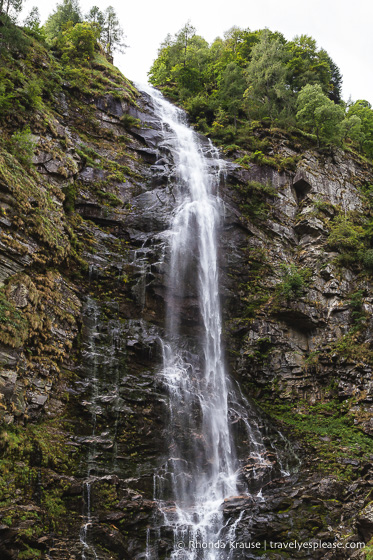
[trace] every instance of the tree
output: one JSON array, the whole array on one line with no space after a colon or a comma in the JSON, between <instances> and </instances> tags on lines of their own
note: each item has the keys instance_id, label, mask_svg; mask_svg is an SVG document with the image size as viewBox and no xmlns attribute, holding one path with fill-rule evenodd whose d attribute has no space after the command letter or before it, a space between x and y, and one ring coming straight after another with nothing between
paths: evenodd
<instances>
[{"instance_id":1,"label":"tree","mask_svg":"<svg viewBox=\"0 0 373 560\"><path fill-rule=\"evenodd\" d=\"M111 5L104 11L104 22L101 33L100 38L104 45L106 51L111 57L114 50L119 50L117 51L123 52L126 45L123 40L124 38L124 34L123 30L120 25L119 20L115 11Z\"/></svg>"},{"instance_id":2,"label":"tree","mask_svg":"<svg viewBox=\"0 0 373 560\"><path fill-rule=\"evenodd\" d=\"M191 40L195 35L196 31L195 27L191 25L189 20L182 29L181 29L177 35L176 44L177 48L179 48L182 54L181 57L181 61L185 69L186 66L188 50Z\"/></svg>"},{"instance_id":3,"label":"tree","mask_svg":"<svg viewBox=\"0 0 373 560\"><path fill-rule=\"evenodd\" d=\"M373 111L369 102L365 100L357 100L354 104L350 106L347 115L348 120L354 116L359 117L361 124L360 149L364 150L369 157L373 158Z\"/></svg>"},{"instance_id":4,"label":"tree","mask_svg":"<svg viewBox=\"0 0 373 560\"><path fill-rule=\"evenodd\" d=\"M234 26L224 34L224 49L223 58L226 58L227 62L233 61L242 66L245 66L250 58L252 48L260 39L260 32L251 32L250 29L240 29L238 26Z\"/></svg>"},{"instance_id":5,"label":"tree","mask_svg":"<svg viewBox=\"0 0 373 560\"><path fill-rule=\"evenodd\" d=\"M356 115L351 115L350 117L343 120L341 124L341 129L342 139L345 140L348 138L354 142L357 142L360 146L360 144L363 139L362 126L361 119Z\"/></svg>"},{"instance_id":6,"label":"tree","mask_svg":"<svg viewBox=\"0 0 373 560\"><path fill-rule=\"evenodd\" d=\"M18 14L22 9L23 0L0 0L0 15L3 14L7 16L11 19L11 21L15 22Z\"/></svg>"},{"instance_id":7,"label":"tree","mask_svg":"<svg viewBox=\"0 0 373 560\"><path fill-rule=\"evenodd\" d=\"M40 14L39 10L37 6L33 6L27 17L25 18L24 22L24 26L30 28L31 28L35 25L41 26L40 25Z\"/></svg>"},{"instance_id":8,"label":"tree","mask_svg":"<svg viewBox=\"0 0 373 560\"><path fill-rule=\"evenodd\" d=\"M237 117L239 112L243 105L243 94L245 90L246 84L242 69L235 62L231 62L227 66L222 74L219 86L219 97L223 107L227 109L229 115L233 117L235 129L237 131Z\"/></svg>"},{"instance_id":9,"label":"tree","mask_svg":"<svg viewBox=\"0 0 373 560\"><path fill-rule=\"evenodd\" d=\"M61 36L64 29L69 22L75 24L82 21L82 16L78 0L62 0L61 4L57 4L56 10L48 17L44 27L47 39L51 44L58 36Z\"/></svg>"},{"instance_id":10,"label":"tree","mask_svg":"<svg viewBox=\"0 0 373 560\"><path fill-rule=\"evenodd\" d=\"M99 31L96 25L86 22L73 25L70 21L63 32L60 44L62 52L62 62L67 63L71 58L76 58L80 60L88 60L92 58L99 34Z\"/></svg>"},{"instance_id":11,"label":"tree","mask_svg":"<svg viewBox=\"0 0 373 560\"><path fill-rule=\"evenodd\" d=\"M103 12L97 6L93 6L88 13L85 18L88 22L96 24L102 29L104 25L105 21L105 17Z\"/></svg>"},{"instance_id":12,"label":"tree","mask_svg":"<svg viewBox=\"0 0 373 560\"><path fill-rule=\"evenodd\" d=\"M336 103L340 103L342 94L342 85L343 79L339 68L331 58L327 54L327 59L329 63L330 71L330 79L328 95L329 98Z\"/></svg>"},{"instance_id":13,"label":"tree","mask_svg":"<svg viewBox=\"0 0 373 560\"><path fill-rule=\"evenodd\" d=\"M85 20L97 29L98 33L98 37L101 43L103 43L103 38L102 38L105 21L105 17L104 13L100 10L98 6L93 6L85 17Z\"/></svg>"},{"instance_id":14,"label":"tree","mask_svg":"<svg viewBox=\"0 0 373 560\"><path fill-rule=\"evenodd\" d=\"M185 100L189 98L193 95L197 95L203 90L210 68L210 55L208 43L201 37L195 34L195 28L188 22L174 37L168 35L158 51L158 57L153 64L149 72L149 79L151 83L157 86L163 86L169 84L176 85L178 97Z\"/></svg>"},{"instance_id":15,"label":"tree","mask_svg":"<svg viewBox=\"0 0 373 560\"><path fill-rule=\"evenodd\" d=\"M309 129L316 135L318 144L320 146L321 141L326 142L339 141L341 136L340 129L340 124L344 117L343 109L332 101L324 94L320 85L307 85L303 87L298 96L297 105L298 110L296 117L300 125L304 126Z\"/></svg>"},{"instance_id":16,"label":"tree","mask_svg":"<svg viewBox=\"0 0 373 560\"><path fill-rule=\"evenodd\" d=\"M288 69L287 81L293 92L298 93L306 84L320 84L324 93L328 92L330 88L331 72L329 63L330 59L324 49L318 50L316 42L312 37L306 35L297 36L291 41L286 44L286 48L288 59L286 64Z\"/></svg>"},{"instance_id":17,"label":"tree","mask_svg":"<svg viewBox=\"0 0 373 560\"><path fill-rule=\"evenodd\" d=\"M39 40L45 40L45 36L41 24L40 15L38 7L34 6L24 21L24 26L26 30L30 31L33 36Z\"/></svg>"},{"instance_id":18,"label":"tree","mask_svg":"<svg viewBox=\"0 0 373 560\"><path fill-rule=\"evenodd\" d=\"M286 85L286 77L287 69L285 63L285 55L283 43L279 37L273 38L271 32L265 30L262 34L259 42L253 47L251 55L251 60L247 67L246 73L247 87L245 94L249 111L259 118L268 117L273 121L288 104L290 99L290 93Z\"/></svg>"}]
</instances>

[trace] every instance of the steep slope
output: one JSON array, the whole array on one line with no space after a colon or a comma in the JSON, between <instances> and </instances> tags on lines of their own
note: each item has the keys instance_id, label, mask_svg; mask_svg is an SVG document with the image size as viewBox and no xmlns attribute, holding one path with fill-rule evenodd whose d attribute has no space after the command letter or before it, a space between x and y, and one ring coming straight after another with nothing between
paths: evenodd
<instances>
[{"instance_id":1,"label":"steep slope","mask_svg":"<svg viewBox=\"0 0 373 560\"><path fill-rule=\"evenodd\" d=\"M9 106L1 122L3 137L0 156L1 237L0 248L1 397L2 428L0 552L5 559L22 558L144 558L148 528L156 527L152 474L166 454L164 433L167 429L166 397L156 378L162 360L159 339L164 330L166 287L164 254L173 206L174 159L148 97L142 95L99 53L89 65L65 68L36 42L22 55L2 54L7 79L20 81L17 94L25 109L18 113ZM241 496L224 504L226 519L237 520L237 540L307 541L312 538L345 544L343 548L315 550L314 558L365 557L351 545L371 539L373 528L369 489L371 461L371 287L368 238L372 166L341 151L323 152L304 145L304 141L279 132L269 134L268 155L249 158L237 152L220 187L225 210L221 236L221 270L226 352L231 371L245 390L289 436L303 463L288 479L269 480L263 501ZM181 301L185 336L198 336L199 317L192 300ZM27 106L22 92L31 80L52 81L56 83ZM255 468L252 457L244 458L242 476L250 479ZM161 534L164 554L171 549L171 534ZM13 136L28 122L33 136ZM286 557L287 551L274 550L262 558ZM300 550L293 557L308 558L308 550ZM32 153L32 164L23 156L27 147Z\"/></svg>"}]
</instances>

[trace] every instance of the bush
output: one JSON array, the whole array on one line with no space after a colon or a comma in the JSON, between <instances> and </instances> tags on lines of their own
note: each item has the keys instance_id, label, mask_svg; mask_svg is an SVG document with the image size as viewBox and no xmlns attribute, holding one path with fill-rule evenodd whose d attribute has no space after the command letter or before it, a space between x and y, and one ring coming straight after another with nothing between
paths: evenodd
<instances>
[{"instance_id":1,"label":"bush","mask_svg":"<svg viewBox=\"0 0 373 560\"><path fill-rule=\"evenodd\" d=\"M248 181L247 185L235 185L236 190L238 191L242 198L240 205L241 210L243 214L252 220L263 220L267 218L271 207L270 200L278 196L276 189L269 183L265 184L255 181Z\"/></svg>"},{"instance_id":2,"label":"bush","mask_svg":"<svg viewBox=\"0 0 373 560\"><path fill-rule=\"evenodd\" d=\"M364 229L360 226L356 225L345 216L339 216L333 221L327 244L330 248L342 252L344 251L357 253L364 249L364 245L363 238L365 234Z\"/></svg>"},{"instance_id":3,"label":"bush","mask_svg":"<svg viewBox=\"0 0 373 560\"><path fill-rule=\"evenodd\" d=\"M124 113L120 118L120 120L125 129L136 128L140 128L141 126L141 120L132 116L127 113Z\"/></svg>"},{"instance_id":4,"label":"bush","mask_svg":"<svg viewBox=\"0 0 373 560\"><path fill-rule=\"evenodd\" d=\"M368 249L368 250L362 253L362 262L365 268L370 271L373 271L373 249Z\"/></svg>"},{"instance_id":5,"label":"bush","mask_svg":"<svg viewBox=\"0 0 373 560\"><path fill-rule=\"evenodd\" d=\"M32 162L32 158L34 154L34 144L31 138L31 131L29 127L27 127L21 131L18 131L13 134L7 144L8 151L16 157L20 163L26 166L30 166Z\"/></svg>"},{"instance_id":6,"label":"bush","mask_svg":"<svg viewBox=\"0 0 373 560\"><path fill-rule=\"evenodd\" d=\"M5 14L4 12L0 12L0 26L1 30L0 37L0 54L4 51L18 52L19 53L25 54L30 46L30 40L26 36L21 29L16 26L10 17Z\"/></svg>"},{"instance_id":7,"label":"bush","mask_svg":"<svg viewBox=\"0 0 373 560\"><path fill-rule=\"evenodd\" d=\"M0 113L4 114L12 107L14 95L11 90L14 90L13 86L10 81L6 79L3 83L0 84Z\"/></svg>"},{"instance_id":8,"label":"bush","mask_svg":"<svg viewBox=\"0 0 373 560\"><path fill-rule=\"evenodd\" d=\"M79 61L87 61L93 57L99 33L98 27L86 22L73 25L70 21L67 28L63 33L59 45L62 52L61 62L68 63L70 59L79 59Z\"/></svg>"},{"instance_id":9,"label":"bush","mask_svg":"<svg viewBox=\"0 0 373 560\"><path fill-rule=\"evenodd\" d=\"M283 279L277 286L277 291L278 295L287 299L291 299L302 296L307 283L309 280L312 274L311 270L307 268L303 269L298 269L295 264L286 265L284 263L281 267L283 274Z\"/></svg>"},{"instance_id":10,"label":"bush","mask_svg":"<svg viewBox=\"0 0 373 560\"><path fill-rule=\"evenodd\" d=\"M349 302L349 305L351 309L351 319L354 327L359 328L364 321L366 316L364 311L363 304L363 290L359 290L351 294L351 298Z\"/></svg>"},{"instance_id":11,"label":"bush","mask_svg":"<svg viewBox=\"0 0 373 560\"><path fill-rule=\"evenodd\" d=\"M28 79L21 91L22 95L22 101L26 102L29 108L40 109L42 102L42 96L41 98L42 90L42 86L41 82L37 79Z\"/></svg>"}]
</instances>

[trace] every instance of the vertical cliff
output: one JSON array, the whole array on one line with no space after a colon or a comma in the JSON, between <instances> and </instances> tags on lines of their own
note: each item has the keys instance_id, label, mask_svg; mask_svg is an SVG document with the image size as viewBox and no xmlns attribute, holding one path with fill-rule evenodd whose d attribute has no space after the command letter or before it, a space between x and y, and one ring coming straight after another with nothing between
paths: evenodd
<instances>
[{"instance_id":1,"label":"vertical cliff","mask_svg":"<svg viewBox=\"0 0 373 560\"><path fill-rule=\"evenodd\" d=\"M159 339L164 334L166 301L165 258L170 217L175 207L175 160L148 97L139 93L99 52L88 65L65 68L36 42L24 53L2 53L3 78L17 82L19 107L8 107L1 118L0 171L0 320L1 504L0 549L3 559L65 558L144 558L147 530L158 525L153 493L153 473L166 457L167 398L156 377L162 360ZM302 464L287 477L268 480L264 501L242 496L224 503L226 520L238 520L237 538L262 541L269 535L276 541L319 539L330 542L370 542L373 527L369 481L371 473L371 372L373 356L371 344L371 253L364 236L371 219L372 166L353 155L337 150L319 151L298 137L260 130L253 133L267 136L267 155L256 162L232 151L219 190L225 209L221 228L220 269L226 362L253 404L270 440L278 428L290 441ZM193 296L179 301L185 337L198 336L200 320ZM242 478L250 481L256 465L241 443ZM350 558L353 547L315 552L315 558ZM32 79L45 84L37 101L25 89ZM161 534L164 556L171 549L171 534ZM31 132L16 136L28 124ZM287 557L278 551L267 558ZM301 550L296 557L308 558Z\"/></svg>"}]
</instances>

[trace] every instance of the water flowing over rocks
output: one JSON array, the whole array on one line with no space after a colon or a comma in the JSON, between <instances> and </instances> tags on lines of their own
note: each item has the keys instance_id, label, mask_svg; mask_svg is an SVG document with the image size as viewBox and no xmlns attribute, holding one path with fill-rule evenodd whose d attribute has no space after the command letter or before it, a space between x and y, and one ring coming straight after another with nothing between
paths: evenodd
<instances>
[{"instance_id":1,"label":"water flowing over rocks","mask_svg":"<svg viewBox=\"0 0 373 560\"><path fill-rule=\"evenodd\" d=\"M135 103L117 99L112 94L96 95L83 101L95 117L94 129L86 128L76 115L77 97L66 83L51 132L37 141L34 163L41 179L31 177L21 188L5 174L0 175L0 198L7 214L1 216L0 275L11 304L17 333L2 334L0 346L0 411L9 433L1 443L5 451L16 426L27 427L30 445L13 443L17 472L9 483L15 496L1 508L4 522L0 525L0 556L6 560L13 560L30 548L47 560L215 558L219 556L176 556L174 551L175 519L181 515L169 485L162 497L153 486L162 473L184 472L185 454L176 457L180 467L170 466L170 423L178 424L177 417L171 418L169 398L161 374L170 330L169 305L178 316L174 342L185 362L196 363L194 373L200 375L205 363L197 357L204 331L196 279L200 249L191 236L188 240L191 259L185 263L183 293L170 290L169 271L172 219L179 205L177 157L149 94L136 94ZM363 204L357 185L371 177L371 169L336 149L335 154L310 150L303 153L294 170L281 170L253 163L248 169L227 161L215 186L220 198L217 260L225 353L220 360L231 374L227 403L230 435L236 443L236 490L221 496L216 517L224 524L213 536L240 541L278 541L369 542L372 536L371 463L362 455L335 459L349 473L350 481L315 468L325 459L286 429L285 424L260 410L260 403L269 399L285 405L297 403L300 408L333 398L348 403L351 422L365 434L372 434L372 366L363 354L338 354L333 344L348 332L354 321L350 295L360 289L367 326L358 344L370 351L372 327L371 281L361 279L355 269L336 265L336 250L327 246L328 223L337 206L346 212L361 211ZM313 274L302 295L292 299L274 296L281 279L281 262L309 268ZM274 188L278 196L264 195L264 205L254 214L245 187L252 181ZM364 552L345 547L314 551L312 558L329 559L364 558ZM219 156L208 140L200 137L200 151L217 177ZM226 559L290 557L279 550L259 553L236 550ZM206 448L197 432L189 442L189 453L201 456ZM82 152L78 129L85 130L87 145L97 153ZM201 412L194 403L190 427L200 424ZM99 158L122 165L109 170L98 165ZM309 551L299 550L291 557L310 558ZM289 156L292 150L279 144L278 150ZM73 210L66 207L72 197Z\"/></svg>"}]
</instances>

